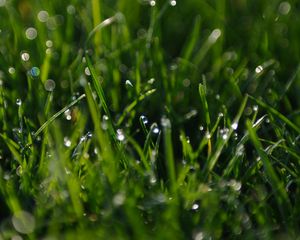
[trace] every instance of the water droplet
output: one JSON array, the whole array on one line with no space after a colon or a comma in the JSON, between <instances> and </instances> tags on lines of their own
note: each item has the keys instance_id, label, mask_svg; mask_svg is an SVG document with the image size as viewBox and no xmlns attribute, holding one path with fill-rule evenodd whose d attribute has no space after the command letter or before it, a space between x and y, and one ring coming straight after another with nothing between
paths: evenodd
<instances>
[{"instance_id":1,"label":"water droplet","mask_svg":"<svg viewBox=\"0 0 300 240\"><path fill-rule=\"evenodd\" d=\"M281 2L278 8L278 12L283 15L287 15L290 11L291 10L291 6L289 2L285 1L283 2Z\"/></svg>"},{"instance_id":2,"label":"water droplet","mask_svg":"<svg viewBox=\"0 0 300 240\"><path fill-rule=\"evenodd\" d=\"M88 67L86 67L84 71L87 76L90 76L91 74L91 73Z\"/></svg>"},{"instance_id":3,"label":"water droplet","mask_svg":"<svg viewBox=\"0 0 300 240\"><path fill-rule=\"evenodd\" d=\"M194 240L203 240L204 239L204 235L203 232L199 232L195 235Z\"/></svg>"},{"instance_id":4,"label":"water droplet","mask_svg":"<svg viewBox=\"0 0 300 240\"><path fill-rule=\"evenodd\" d=\"M56 85L54 80L50 79L49 79L45 82L44 86L46 91L50 91L50 92L54 90Z\"/></svg>"},{"instance_id":5,"label":"water droplet","mask_svg":"<svg viewBox=\"0 0 300 240\"><path fill-rule=\"evenodd\" d=\"M33 232L35 227L35 220L33 216L29 213L25 211L19 211L14 214L12 218L12 223L15 229L20 233L24 234L28 234Z\"/></svg>"},{"instance_id":6,"label":"water droplet","mask_svg":"<svg viewBox=\"0 0 300 240\"><path fill-rule=\"evenodd\" d=\"M199 207L199 205L197 204L193 204L192 206L192 210L197 210Z\"/></svg>"},{"instance_id":7,"label":"water droplet","mask_svg":"<svg viewBox=\"0 0 300 240\"><path fill-rule=\"evenodd\" d=\"M150 3L150 7L151 5L152 7L156 5L156 1L152 0L148 3Z\"/></svg>"},{"instance_id":8,"label":"water droplet","mask_svg":"<svg viewBox=\"0 0 300 240\"><path fill-rule=\"evenodd\" d=\"M155 134L158 134L160 130L158 127L155 127L153 130L154 135Z\"/></svg>"},{"instance_id":9,"label":"water droplet","mask_svg":"<svg viewBox=\"0 0 300 240\"><path fill-rule=\"evenodd\" d=\"M210 43L215 43L221 35L222 33L220 29L214 29L210 35L208 39Z\"/></svg>"},{"instance_id":10,"label":"water droplet","mask_svg":"<svg viewBox=\"0 0 300 240\"><path fill-rule=\"evenodd\" d=\"M263 71L263 67L260 65L256 67L255 72L258 74L262 72Z\"/></svg>"},{"instance_id":11,"label":"water droplet","mask_svg":"<svg viewBox=\"0 0 300 240\"><path fill-rule=\"evenodd\" d=\"M21 165L17 167L16 172L17 175L20 176L23 174L23 169Z\"/></svg>"},{"instance_id":12,"label":"water droplet","mask_svg":"<svg viewBox=\"0 0 300 240\"><path fill-rule=\"evenodd\" d=\"M35 28L31 27L27 29L26 28L25 34L26 38L30 40L34 40L37 36L37 30Z\"/></svg>"},{"instance_id":13,"label":"water droplet","mask_svg":"<svg viewBox=\"0 0 300 240\"><path fill-rule=\"evenodd\" d=\"M71 15L75 14L76 10L74 6L72 5L68 5L67 8L67 13Z\"/></svg>"},{"instance_id":14,"label":"water droplet","mask_svg":"<svg viewBox=\"0 0 300 240\"><path fill-rule=\"evenodd\" d=\"M169 119L165 116L163 116L161 120L161 125L165 128L171 128L171 124L170 119Z\"/></svg>"},{"instance_id":15,"label":"water droplet","mask_svg":"<svg viewBox=\"0 0 300 240\"><path fill-rule=\"evenodd\" d=\"M6 2L6 0L0 0L0 7L1 7L5 6Z\"/></svg>"},{"instance_id":16,"label":"water droplet","mask_svg":"<svg viewBox=\"0 0 300 240\"><path fill-rule=\"evenodd\" d=\"M257 112L258 110L258 105L254 105L253 107L253 111Z\"/></svg>"},{"instance_id":17,"label":"water droplet","mask_svg":"<svg viewBox=\"0 0 300 240\"><path fill-rule=\"evenodd\" d=\"M22 105L22 100L21 99L17 99L16 102L17 105L20 106Z\"/></svg>"},{"instance_id":18,"label":"water droplet","mask_svg":"<svg viewBox=\"0 0 300 240\"><path fill-rule=\"evenodd\" d=\"M148 120L146 116L142 115L141 117L140 115L140 121L142 121L144 125L148 124Z\"/></svg>"},{"instance_id":19,"label":"water droplet","mask_svg":"<svg viewBox=\"0 0 300 240\"><path fill-rule=\"evenodd\" d=\"M68 137L64 137L64 144L66 147L70 147L71 146L71 142L69 138Z\"/></svg>"},{"instance_id":20,"label":"water droplet","mask_svg":"<svg viewBox=\"0 0 300 240\"><path fill-rule=\"evenodd\" d=\"M31 76L34 77L38 77L40 74L40 69L37 67L32 67L30 71Z\"/></svg>"},{"instance_id":21,"label":"water droplet","mask_svg":"<svg viewBox=\"0 0 300 240\"><path fill-rule=\"evenodd\" d=\"M237 130L238 126L238 124L239 123L236 122L232 123L231 127L233 130Z\"/></svg>"},{"instance_id":22,"label":"water droplet","mask_svg":"<svg viewBox=\"0 0 300 240\"><path fill-rule=\"evenodd\" d=\"M124 194L123 193L119 193L115 195L113 199L113 203L115 206L119 206L123 205L123 204L125 200L126 199Z\"/></svg>"},{"instance_id":23,"label":"water droplet","mask_svg":"<svg viewBox=\"0 0 300 240\"><path fill-rule=\"evenodd\" d=\"M8 72L13 75L14 73L15 75L15 68L13 67L9 67Z\"/></svg>"},{"instance_id":24,"label":"water droplet","mask_svg":"<svg viewBox=\"0 0 300 240\"><path fill-rule=\"evenodd\" d=\"M47 22L47 21L49 17L49 15L47 11L42 10L42 11L39 12L37 16L38 20L41 22Z\"/></svg>"},{"instance_id":25,"label":"water droplet","mask_svg":"<svg viewBox=\"0 0 300 240\"><path fill-rule=\"evenodd\" d=\"M29 60L30 58L30 56L28 52L21 52L21 59L25 62Z\"/></svg>"},{"instance_id":26,"label":"water droplet","mask_svg":"<svg viewBox=\"0 0 300 240\"><path fill-rule=\"evenodd\" d=\"M49 48L53 47L53 42L51 40L47 40L46 42L46 46Z\"/></svg>"},{"instance_id":27,"label":"water droplet","mask_svg":"<svg viewBox=\"0 0 300 240\"><path fill-rule=\"evenodd\" d=\"M120 141L124 141L125 140L125 136L122 129L118 129L117 132L117 139Z\"/></svg>"},{"instance_id":28,"label":"water droplet","mask_svg":"<svg viewBox=\"0 0 300 240\"><path fill-rule=\"evenodd\" d=\"M199 127L200 132L201 131L205 130L204 129L204 128L201 124Z\"/></svg>"},{"instance_id":29,"label":"water droplet","mask_svg":"<svg viewBox=\"0 0 300 240\"><path fill-rule=\"evenodd\" d=\"M66 120L70 121L72 119L71 112L68 108L64 113Z\"/></svg>"},{"instance_id":30,"label":"water droplet","mask_svg":"<svg viewBox=\"0 0 300 240\"><path fill-rule=\"evenodd\" d=\"M176 6L176 1L175 0L171 0L170 3L171 6Z\"/></svg>"},{"instance_id":31,"label":"water droplet","mask_svg":"<svg viewBox=\"0 0 300 240\"><path fill-rule=\"evenodd\" d=\"M133 87L133 85L130 80L126 80L125 83L126 87Z\"/></svg>"},{"instance_id":32,"label":"water droplet","mask_svg":"<svg viewBox=\"0 0 300 240\"><path fill-rule=\"evenodd\" d=\"M218 115L219 119L220 118L224 117L224 115L221 111Z\"/></svg>"},{"instance_id":33,"label":"water droplet","mask_svg":"<svg viewBox=\"0 0 300 240\"><path fill-rule=\"evenodd\" d=\"M107 130L108 128L108 123L109 117L107 115L103 115L102 119L101 126L103 130Z\"/></svg>"},{"instance_id":34,"label":"water droplet","mask_svg":"<svg viewBox=\"0 0 300 240\"><path fill-rule=\"evenodd\" d=\"M206 138L209 139L211 138L211 134L207 131L205 135Z\"/></svg>"}]
</instances>

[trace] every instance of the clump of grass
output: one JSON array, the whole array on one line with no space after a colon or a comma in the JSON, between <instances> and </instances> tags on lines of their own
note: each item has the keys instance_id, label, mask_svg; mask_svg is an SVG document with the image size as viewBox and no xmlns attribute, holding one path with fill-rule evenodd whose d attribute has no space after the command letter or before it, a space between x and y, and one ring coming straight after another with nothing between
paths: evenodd
<instances>
[{"instance_id":1,"label":"clump of grass","mask_svg":"<svg viewBox=\"0 0 300 240\"><path fill-rule=\"evenodd\" d=\"M298 93L299 89L299 62L297 37L300 33L299 14L296 1L283 2L262 0L257 3L246 1L107 1L62 1L40 2L0 0L0 173L0 239L105 239L230 239L234 238L253 239L296 239L299 233L299 147L300 126Z\"/></svg>"}]
</instances>

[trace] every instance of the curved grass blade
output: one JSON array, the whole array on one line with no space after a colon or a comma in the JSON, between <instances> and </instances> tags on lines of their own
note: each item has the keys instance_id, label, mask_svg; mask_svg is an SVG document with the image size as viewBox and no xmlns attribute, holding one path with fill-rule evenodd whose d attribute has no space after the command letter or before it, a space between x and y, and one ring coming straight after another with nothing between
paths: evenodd
<instances>
[{"instance_id":1,"label":"curved grass blade","mask_svg":"<svg viewBox=\"0 0 300 240\"><path fill-rule=\"evenodd\" d=\"M73 101L65 107L59 111L47 120L33 135L34 139L35 138L48 126L57 118L62 114L68 109L73 106L77 103L84 98L85 98L85 94L82 94L82 95Z\"/></svg>"},{"instance_id":2,"label":"curved grass blade","mask_svg":"<svg viewBox=\"0 0 300 240\"><path fill-rule=\"evenodd\" d=\"M287 118L282 114L275 109L268 105L262 101L258 99L251 96L249 96L250 99L254 101L259 105L264 108L275 116L282 120L284 122L293 129L299 134L300 134L300 127L299 127L293 123Z\"/></svg>"}]
</instances>

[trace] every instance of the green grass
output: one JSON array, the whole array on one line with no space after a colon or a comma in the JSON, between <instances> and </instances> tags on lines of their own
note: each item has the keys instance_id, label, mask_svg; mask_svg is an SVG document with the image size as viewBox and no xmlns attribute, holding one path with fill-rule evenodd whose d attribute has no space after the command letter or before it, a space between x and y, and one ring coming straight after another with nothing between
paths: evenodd
<instances>
[{"instance_id":1,"label":"green grass","mask_svg":"<svg viewBox=\"0 0 300 240\"><path fill-rule=\"evenodd\" d=\"M0 239L258 239L299 239L300 209L300 97L299 61L300 57L300 6L297 1L237 0L142 1L74 0L66 1L0 0Z\"/></svg>"}]
</instances>

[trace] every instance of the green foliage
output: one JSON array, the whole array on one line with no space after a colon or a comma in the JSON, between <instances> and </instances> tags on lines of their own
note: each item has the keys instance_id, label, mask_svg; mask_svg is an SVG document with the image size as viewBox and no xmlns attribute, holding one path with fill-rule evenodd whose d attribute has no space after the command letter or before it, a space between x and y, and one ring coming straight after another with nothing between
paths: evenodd
<instances>
[{"instance_id":1,"label":"green foliage","mask_svg":"<svg viewBox=\"0 0 300 240\"><path fill-rule=\"evenodd\" d=\"M300 100L297 94L300 90L299 63L300 6L297 1L203 0L175 1L121 0L117 1L99 0L86 1L80 0L60 1L0 0L0 234L0 239L237 239L295 239L299 236L300 166Z\"/></svg>"}]
</instances>

